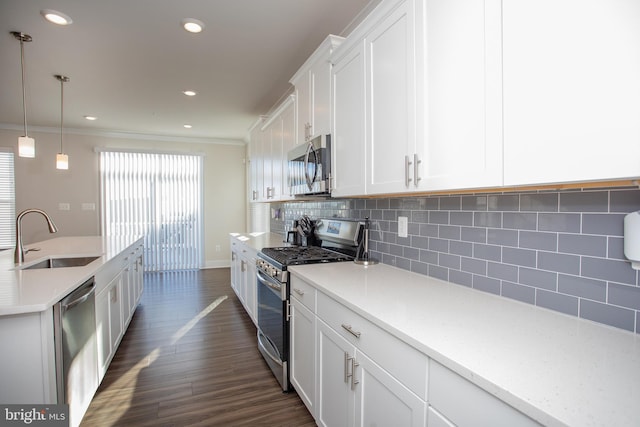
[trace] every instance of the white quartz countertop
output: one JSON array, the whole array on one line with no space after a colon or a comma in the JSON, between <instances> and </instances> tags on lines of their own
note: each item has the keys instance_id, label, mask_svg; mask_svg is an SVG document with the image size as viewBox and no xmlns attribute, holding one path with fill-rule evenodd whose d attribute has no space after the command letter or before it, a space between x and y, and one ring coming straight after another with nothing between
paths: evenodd
<instances>
[{"instance_id":1,"label":"white quartz countertop","mask_svg":"<svg viewBox=\"0 0 640 427\"><path fill-rule=\"evenodd\" d=\"M265 232L257 232L255 233L232 233L229 235L246 244L257 251L261 251L262 248L267 247L278 247L291 246L286 242L281 234Z\"/></svg>"},{"instance_id":2,"label":"white quartz countertop","mask_svg":"<svg viewBox=\"0 0 640 427\"><path fill-rule=\"evenodd\" d=\"M80 237L61 237L28 245L24 248L41 248L36 252L28 252L25 256L25 262L20 266L28 266L42 260L53 257L75 257L98 256L99 258L85 266L49 269L22 270L14 264L14 250L7 250L0 252L0 316L43 311L54 305L101 269L108 262L129 247L137 243L140 238L107 238L99 236L84 236Z\"/></svg>"},{"instance_id":3,"label":"white quartz countertop","mask_svg":"<svg viewBox=\"0 0 640 427\"><path fill-rule=\"evenodd\" d=\"M500 297L381 264L366 267L346 262L340 263L291 266L289 270L331 297L522 412L544 425L555 426L640 426L640 336L629 332Z\"/></svg>"}]
</instances>

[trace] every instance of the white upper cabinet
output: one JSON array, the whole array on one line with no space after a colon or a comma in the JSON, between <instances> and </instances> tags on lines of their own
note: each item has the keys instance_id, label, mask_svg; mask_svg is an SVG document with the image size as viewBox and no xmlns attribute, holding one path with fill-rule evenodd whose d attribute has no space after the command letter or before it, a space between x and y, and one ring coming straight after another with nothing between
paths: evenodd
<instances>
[{"instance_id":1,"label":"white upper cabinet","mask_svg":"<svg viewBox=\"0 0 640 427\"><path fill-rule=\"evenodd\" d=\"M290 95L272 114L268 119L261 117L250 130L250 137L248 153L249 160L248 173L248 196L250 202L267 202L279 200L288 200L292 198L288 187L287 164L286 156L289 149L295 145L295 110L294 96Z\"/></svg>"},{"instance_id":2,"label":"white upper cabinet","mask_svg":"<svg viewBox=\"0 0 640 427\"><path fill-rule=\"evenodd\" d=\"M417 166L419 182L413 182L417 191L459 189L501 186L503 182L501 63L501 0L496 0L427 0L426 5L426 73L418 79L426 84L426 107L418 118L419 125L424 126L424 139L418 142L417 152L420 162Z\"/></svg>"},{"instance_id":3,"label":"white upper cabinet","mask_svg":"<svg viewBox=\"0 0 640 427\"><path fill-rule=\"evenodd\" d=\"M261 117L253 126L250 130L250 139L248 145L249 169L249 176L248 197L250 202L260 201L263 196L263 167L264 163L262 155L262 133L261 128L263 120Z\"/></svg>"},{"instance_id":4,"label":"white upper cabinet","mask_svg":"<svg viewBox=\"0 0 640 427\"><path fill-rule=\"evenodd\" d=\"M332 196L341 197L366 194L365 180L365 172L366 162L364 157L365 149L365 83L363 78L364 72L364 43L360 42L345 52L341 52L332 70L333 108L332 155Z\"/></svg>"},{"instance_id":5,"label":"white upper cabinet","mask_svg":"<svg viewBox=\"0 0 640 427\"><path fill-rule=\"evenodd\" d=\"M632 0L503 0L505 185L519 185L640 177L640 2Z\"/></svg>"},{"instance_id":6,"label":"white upper cabinet","mask_svg":"<svg viewBox=\"0 0 640 427\"><path fill-rule=\"evenodd\" d=\"M417 19L422 1L407 0L402 2L393 10L374 24L370 31L365 37L365 52L366 110L367 138L366 155L367 171L366 190L367 194L400 192L413 189L413 170L409 162L413 162L418 140L422 140L422 135L417 135L416 119L419 94L417 75L417 67L423 54L420 45L422 27Z\"/></svg>"},{"instance_id":7,"label":"white upper cabinet","mask_svg":"<svg viewBox=\"0 0 640 427\"><path fill-rule=\"evenodd\" d=\"M333 56L335 162L334 166L335 186L333 194L340 196L350 195L407 193L439 190L502 186L501 31L500 0L475 1L471 0L401 0L381 3L349 37ZM360 42L363 46L363 53L358 57ZM349 160L341 158L345 152L349 154ZM364 173L364 187L360 182Z\"/></svg>"},{"instance_id":8,"label":"white upper cabinet","mask_svg":"<svg viewBox=\"0 0 640 427\"><path fill-rule=\"evenodd\" d=\"M294 84L297 109L297 137L294 143L299 144L309 140L318 135L329 134L331 130L331 89L330 85L331 79L331 64L328 59L332 51L342 42L343 38L337 36L329 35L291 79L289 83Z\"/></svg>"}]
</instances>

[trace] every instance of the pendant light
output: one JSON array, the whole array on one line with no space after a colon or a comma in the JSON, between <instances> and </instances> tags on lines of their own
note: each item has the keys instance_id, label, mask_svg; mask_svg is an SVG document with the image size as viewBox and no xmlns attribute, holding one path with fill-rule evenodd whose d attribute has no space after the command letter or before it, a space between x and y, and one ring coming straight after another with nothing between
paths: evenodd
<instances>
[{"instance_id":1,"label":"pendant light","mask_svg":"<svg viewBox=\"0 0 640 427\"><path fill-rule=\"evenodd\" d=\"M63 128L64 106L64 92L63 87L65 82L69 82L69 77L60 75L55 75L55 78L60 81L61 93L61 104L60 127L60 151L56 157L56 168L58 169L67 170L69 167L68 159L68 155L64 154L63 149Z\"/></svg>"},{"instance_id":2,"label":"pendant light","mask_svg":"<svg viewBox=\"0 0 640 427\"><path fill-rule=\"evenodd\" d=\"M31 42L32 38L30 35L19 32L10 32L16 39L20 41L21 53L22 88L23 110L24 136L20 136L18 139L18 155L21 157L26 157L31 158L35 157L35 142L34 138L29 137L27 131L27 113L26 100L25 77L24 54L24 42Z\"/></svg>"}]
</instances>

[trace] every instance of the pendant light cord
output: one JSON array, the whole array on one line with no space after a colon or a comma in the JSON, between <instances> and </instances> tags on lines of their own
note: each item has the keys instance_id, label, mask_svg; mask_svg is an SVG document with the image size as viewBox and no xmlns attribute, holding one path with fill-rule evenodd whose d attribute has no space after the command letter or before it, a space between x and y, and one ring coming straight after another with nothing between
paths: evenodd
<instances>
[{"instance_id":1,"label":"pendant light cord","mask_svg":"<svg viewBox=\"0 0 640 427\"><path fill-rule=\"evenodd\" d=\"M23 113L24 117L23 118L25 138L28 136L27 129L27 112L26 97L25 78L25 74L24 51L24 38L20 36L21 58L22 82L22 86L23 108Z\"/></svg>"},{"instance_id":2,"label":"pendant light cord","mask_svg":"<svg viewBox=\"0 0 640 427\"><path fill-rule=\"evenodd\" d=\"M70 81L69 77L61 75L55 75L54 77L60 81L61 87L61 96L60 100L61 104L60 112L61 110L60 121L60 154L63 154L63 136L64 114L64 83Z\"/></svg>"},{"instance_id":3,"label":"pendant light cord","mask_svg":"<svg viewBox=\"0 0 640 427\"><path fill-rule=\"evenodd\" d=\"M60 153L63 153L63 130L64 104L63 99L64 101L64 79L60 78L61 90L61 111L60 124L61 122L60 129Z\"/></svg>"}]
</instances>

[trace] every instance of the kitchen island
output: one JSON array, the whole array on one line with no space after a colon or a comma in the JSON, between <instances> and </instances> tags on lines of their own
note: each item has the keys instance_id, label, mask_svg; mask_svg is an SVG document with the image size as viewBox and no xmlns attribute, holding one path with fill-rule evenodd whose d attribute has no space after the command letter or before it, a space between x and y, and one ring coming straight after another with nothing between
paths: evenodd
<instances>
[{"instance_id":1,"label":"kitchen island","mask_svg":"<svg viewBox=\"0 0 640 427\"><path fill-rule=\"evenodd\" d=\"M317 264L291 267L293 293L317 318L317 360L315 369L309 366L310 377L315 379L317 395L310 389L312 412L317 422L330 408L332 394L323 394L323 360L322 339L331 329L356 348L349 353L357 369L351 374L363 383L355 385L355 390L372 385L365 361L371 359L403 384L402 389L410 389L417 419L426 415L426 425L471 425L620 426L637 426L640 419L640 335L537 307L381 264L365 267L348 262L328 265ZM363 405L381 405L389 410L390 402L366 402L367 391L361 391L365 398ZM380 338L399 340L396 344L379 349Z\"/></svg>"},{"instance_id":2,"label":"kitchen island","mask_svg":"<svg viewBox=\"0 0 640 427\"><path fill-rule=\"evenodd\" d=\"M0 341L2 345L0 352L0 401L4 404L54 404L60 402L56 366L62 360L55 342L61 338L55 333L54 306L84 283L95 280L95 331L89 344L93 355L91 366L83 366L76 378L88 378L70 402L70 426L78 425L130 321L143 289L142 271L143 241L141 237L115 238L95 236L63 237L28 245L25 249L40 248L26 254L23 264L15 265L13 261L13 251L0 252ZM74 258L90 257L95 259L83 266L56 268L28 268L50 258Z\"/></svg>"}]
</instances>

